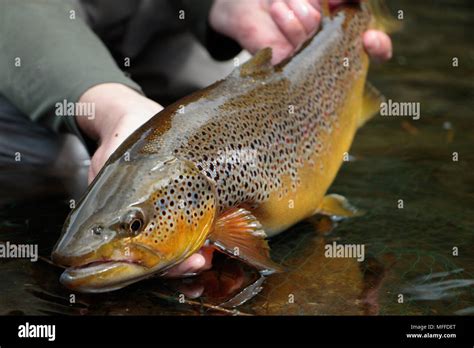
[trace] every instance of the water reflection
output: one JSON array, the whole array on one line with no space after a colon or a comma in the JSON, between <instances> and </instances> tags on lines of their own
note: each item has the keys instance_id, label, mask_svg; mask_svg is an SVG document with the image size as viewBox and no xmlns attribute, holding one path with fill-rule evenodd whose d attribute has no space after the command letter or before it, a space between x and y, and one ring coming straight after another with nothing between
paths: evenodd
<instances>
[{"instance_id":1,"label":"water reflection","mask_svg":"<svg viewBox=\"0 0 474 348\"><path fill-rule=\"evenodd\" d=\"M456 269L448 272L440 272L420 277L414 280L413 284L405 288L404 292L408 294L410 299L415 300L433 301L436 300L448 299L456 297L461 289L474 285L474 279L444 279L454 274L462 273L464 269Z\"/></svg>"}]
</instances>

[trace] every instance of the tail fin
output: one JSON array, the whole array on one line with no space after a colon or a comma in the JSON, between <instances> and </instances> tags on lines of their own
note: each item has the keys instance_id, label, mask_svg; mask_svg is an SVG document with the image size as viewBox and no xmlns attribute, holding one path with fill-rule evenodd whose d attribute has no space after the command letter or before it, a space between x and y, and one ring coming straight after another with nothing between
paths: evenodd
<instances>
[{"instance_id":1,"label":"tail fin","mask_svg":"<svg viewBox=\"0 0 474 348\"><path fill-rule=\"evenodd\" d=\"M396 19L391 15L389 10L384 0L367 0L368 6L373 18L373 23L372 28L383 31L387 33L391 33L397 31L401 29L401 22Z\"/></svg>"}]
</instances>

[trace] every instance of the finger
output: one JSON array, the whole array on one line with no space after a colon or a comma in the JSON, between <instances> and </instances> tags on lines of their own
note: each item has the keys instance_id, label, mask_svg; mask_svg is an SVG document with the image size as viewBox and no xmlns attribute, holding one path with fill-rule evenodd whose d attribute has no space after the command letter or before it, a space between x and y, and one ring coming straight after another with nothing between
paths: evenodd
<instances>
[{"instance_id":1,"label":"finger","mask_svg":"<svg viewBox=\"0 0 474 348\"><path fill-rule=\"evenodd\" d=\"M191 299L195 299L200 297L203 293L205 289L203 285L199 284L192 283L190 284L182 284L178 286L176 290L177 290L188 298Z\"/></svg>"},{"instance_id":2,"label":"finger","mask_svg":"<svg viewBox=\"0 0 474 348\"><path fill-rule=\"evenodd\" d=\"M204 265L205 265L206 261L203 255L199 254L200 253L195 253L181 263L174 267L169 270L165 275L167 277L179 277L187 274L199 272Z\"/></svg>"},{"instance_id":3,"label":"finger","mask_svg":"<svg viewBox=\"0 0 474 348\"><path fill-rule=\"evenodd\" d=\"M238 42L247 50L253 54L259 50L266 47L272 47L272 64L276 64L287 57L293 52L294 48L281 31L269 13L266 12L256 17L255 21L247 25L243 25L240 31L241 36ZM265 27L265 31L261 29Z\"/></svg>"},{"instance_id":4,"label":"finger","mask_svg":"<svg viewBox=\"0 0 474 348\"><path fill-rule=\"evenodd\" d=\"M289 8L293 11L298 19L302 24L304 28L307 35L311 35L318 29L320 22L321 17L318 11L305 0L289 0L288 3Z\"/></svg>"},{"instance_id":5,"label":"finger","mask_svg":"<svg viewBox=\"0 0 474 348\"><path fill-rule=\"evenodd\" d=\"M270 14L280 30L295 49L303 43L307 37L307 35L303 26L298 19L293 11L283 2L276 2L271 5L270 10Z\"/></svg>"},{"instance_id":6,"label":"finger","mask_svg":"<svg viewBox=\"0 0 474 348\"><path fill-rule=\"evenodd\" d=\"M392 57L392 45L390 37L385 33L375 30L369 30L364 33L363 38L364 46L369 56L376 61L386 61Z\"/></svg>"},{"instance_id":7,"label":"finger","mask_svg":"<svg viewBox=\"0 0 474 348\"><path fill-rule=\"evenodd\" d=\"M197 252L204 257L205 262L203 266L201 267L200 271L211 269L212 267L213 254L215 250L213 247L208 247L204 246Z\"/></svg>"},{"instance_id":8,"label":"finger","mask_svg":"<svg viewBox=\"0 0 474 348\"><path fill-rule=\"evenodd\" d=\"M279 63L283 60L291 55L294 51L294 47L288 42L287 44L279 45L274 45L272 48L272 64L275 65Z\"/></svg>"},{"instance_id":9,"label":"finger","mask_svg":"<svg viewBox=\"0 0 474 348\"><path fill-rule=\"evenodd\" d=\"M96 174L92 168L92 165L90 165L88 172L88 185L92 182L96 175Z\"/></svg>"}]
</instances>

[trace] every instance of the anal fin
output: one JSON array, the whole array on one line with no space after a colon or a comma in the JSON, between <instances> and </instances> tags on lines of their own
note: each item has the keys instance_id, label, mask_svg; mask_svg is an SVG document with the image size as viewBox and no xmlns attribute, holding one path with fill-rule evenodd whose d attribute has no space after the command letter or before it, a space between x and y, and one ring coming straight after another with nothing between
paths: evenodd
<instances>
[{"instance_id":1,"label":"anal fin","mask_svg":"<svg viewBox=\"0 0 474 348\"><path fill-rule=\"evenodd\" d=\"M233 257L238 258L255 267L263 274L270 274L275 272L282 271L282 268L271 260L266 235L257 219L248 211L242 208L232 208L220 215L217 220L213 230L209 236L209 241L217 248Z\"/></svg>"},{"instance_id":2,"label":"anal fin","mask_svg":"<svg viewBox=\"0 0 474 348\"><path fill-rule=\"evenodd\" d=\"M363 215L365 212L356 208L350 204L346 198L340 195L336 194L329 194L324 197L322 202L317 212L324 215L335 216L335 217L344 218L359 216Z\"/></svg>"}]
</instances>

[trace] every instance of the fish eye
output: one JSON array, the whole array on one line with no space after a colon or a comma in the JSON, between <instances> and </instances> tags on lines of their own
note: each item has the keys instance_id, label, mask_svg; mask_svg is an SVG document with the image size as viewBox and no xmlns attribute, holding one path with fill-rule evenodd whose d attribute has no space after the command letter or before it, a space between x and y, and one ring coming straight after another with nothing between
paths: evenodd
<instances>
[{"instance_id":1,"label":"fish eye","mask_svg":"<svg viewBox=\"0 0 474 348\"><path fill-rule=\"evenodd\" d=\"M143 224L142 220L138 219L135 219L131 222L130 227L130 231L134 234L135 234L140 231Z\"/></svg>"},{"instance_id":2,"label":"fish eye","mask_svg":"<svg viewBox=\"0 0 474 348\"><path fill-rule=\"evenodd\" d=\"M144 219L143 213L139 210L133 210L126 214L122 221L121 227L124 231L129 233L130 235L135 236L139 234L142 230L145 224Z\"/></svg>"}]
</instances>

